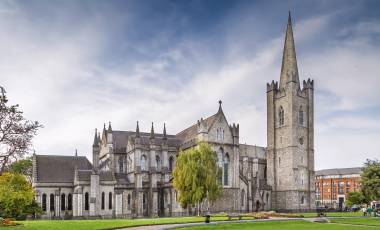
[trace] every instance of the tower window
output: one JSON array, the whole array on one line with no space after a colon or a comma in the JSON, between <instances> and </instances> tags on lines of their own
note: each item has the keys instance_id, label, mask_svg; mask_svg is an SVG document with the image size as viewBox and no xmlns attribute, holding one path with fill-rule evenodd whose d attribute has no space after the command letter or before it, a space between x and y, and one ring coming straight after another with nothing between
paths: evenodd
<instances>
[{"instance_id":1,"label":"tower window","mask_svg":"<svg viewBox=\"0 0 380 230\"><path fill-rule=\"evenodd\" d=\"M173 171L173 167L174 161L173 156L170 156L169 159L169 171Z\"/></svg>"},{"instance_id":2,"label":"tower window","mask_svg":"<svg viewBox=\"0 0 380 230\"><path fill-rule=\"evenodd\" d=\"M279 113L279 124L280 126L284 125L284 110L282 106L280 106Z\"/></svg>"},{"instance_id":3,"label":"tower window","mask_svg":"<svg viewBox=\"0 0 380 230\"><path fill-rule=\"evenodd\" d=\"M119 173L124 173L124 162L122 157L119 157Z\"/></svg>"},{"instance_id":4,"label":"tower window","mask_svg":"<svg viewBox=\"0 0 380 230\"><path fill-rule=\"evenodd\" d=\"M300 106L299 113L299 124L302 125L304 124L304 114L302 106Z\"/></svg>"},{"instance_id":5,"label":"tower window","mask_svg":"<svg viewBox=\"0 0 380 230\"><path fill-rule=\"evenodd\" d=\"M157 154L156 156L156 164L157 170L160 170L161 168L161 161L159 156Z\"/></svg>"}]
</instances>

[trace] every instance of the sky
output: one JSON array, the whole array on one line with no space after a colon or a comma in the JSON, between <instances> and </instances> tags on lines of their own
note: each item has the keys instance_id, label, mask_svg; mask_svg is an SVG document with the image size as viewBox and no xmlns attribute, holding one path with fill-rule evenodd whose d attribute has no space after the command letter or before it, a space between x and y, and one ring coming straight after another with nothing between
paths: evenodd
<instances>
[{"instance_id":1,"label":"sky","mask_svg":"<svg viewBox=\"0 0 380 230\"><path fill-rule=\"evenodd\" d=\"M134 130L138 119L141 131L149 131L153 121L157 132L161 132L164 121L169 134L175 134L196 122L217 112L219 99L223 101L223 110L229 122L240 123L240 142L266 146L266 83L274 80L279 81L283 45L288 13L291 9L300 80L311 78L315 80L315 169L339 167L359 167L368 158L380 158L380 18L380 2L375 0L353 1L349 0L287 1L252 1L188 0L167 1L161 0L129 1L59 1L55 0L27 1L1 0L0 5L0 85L5 88L11 104L19 104L27 119L40 121L44 126L33 140L33 147L37 154L74 155L76 149L91 160L94 128L102 129L104 123L111 121L114 130Z\"/></svg>"}]
</instances>

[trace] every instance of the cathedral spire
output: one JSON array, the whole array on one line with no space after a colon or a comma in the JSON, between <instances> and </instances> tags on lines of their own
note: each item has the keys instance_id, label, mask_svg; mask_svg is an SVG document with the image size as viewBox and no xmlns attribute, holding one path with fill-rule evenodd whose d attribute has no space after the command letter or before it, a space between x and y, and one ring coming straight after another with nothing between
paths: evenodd
<instances>
[{"instance_id":1,"label":"cathedral spire","mask_svg":"<svg viewBox=\"0 0 380 230\"><path fill-rule=\"evenodd\" d=\"M166 140L167 139L166 128L166 124L164 123L163 135L163 139Z\"/></svg>"},{"instance_id":2,"label":"cathedral spire","mask_svg":"<svg viewBox=\"0 0 380 230\"><path fill-rule=\"evenodd\" d=\"M136 138L138 138L140 137L139 127L139 123L137 120L136 131L136 136L135 134Z\"/></svg>"},{"instance_id":3,"label":"cathedral spire","mask_svg":"<svg viewBox=\"0 0 380 230\"><path fill-rule=\"evenodd\" d=\"M288 21L285 39L285 43L284 46L282 63L280 79L280 88L285 88L286 84L290 82L294 82L295 83L299 86L299 77L297 64L295 47L292 27L292 23L290 11L289 12Z\"/></svg>"},{"instance_id":4,"label":"cathedral spire","mask_svg":"<svg viewBox=\"0 0 380 230\"><path fill-rule=\"evenodd\" d=\"M152 123L150 137L150 139L154 139L154 130L153 121Z\"/></svg>"}]
</instances>

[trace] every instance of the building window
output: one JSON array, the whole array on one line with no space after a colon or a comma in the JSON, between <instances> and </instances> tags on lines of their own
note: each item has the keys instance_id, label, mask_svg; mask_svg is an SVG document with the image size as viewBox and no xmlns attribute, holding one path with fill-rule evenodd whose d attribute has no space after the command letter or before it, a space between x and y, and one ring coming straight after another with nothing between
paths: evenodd
<instances>
[{"instance_id":1,"label":"building window","mask_svg":"<svg viewBox=\"0 0 380 230\"><path fill-rule=\"evenodd\" d=\"M170 156L169 159L169 171L173 171L173 168L174 160L173 156Z\"/></svg>"},{"instance_id":2,"label":"building window","mask_svg":"<svg viewBox=\"0 0 380 230\"><path fill-rule=\"evenodd\" d=\"M50 211L54 211L55 209L55 203L54 194L50 194Z\"/></svg>"},{"instance_id":3,"label":"building window","mask_svg":"<svg viewBox=\"0 0 380 230\"><path fill-rule=\"evenodd\" d=\"M244 188L241 192L241 206L244 207L245 205L245 192Z\"/></svg>"},{"instance_id":4,"label":"building window","mask_svg":"<svg viewBox=\"0 0 380 230\"><path fill-rule=\"evenodd\" d=\"M229 163L230 161L228 153L226 153L224 161L224 185L228 185L229 183Z\"/></svg>"},{"instance_id":5,"label":"building window","mask_svg":"<svg viewBox=\"0 0 380 230\"><path fill-rule=\"evenodd\" d=\"M85 210L89 210L89 194L87 191L85 194Z\"/></svg>"},{"instance_id":6,"label":"building window","mask_svg":"<svg viewBox=\"0 0 380 230\"><path fill-rule=\"evenodd\" d=\"M279 124L280 126L284 125L284 110L282 106L280 106L279 113Z\"/></svg>"},{"instance_id":7,"label":"building window","mask_svg":"<svg viewBox=\"0 0 380 230\"><path fill-rule=\"evenodd\" d=\"M156 156L156 162L157 170L160 170L161 168L161 161L159 156L157 154Z\"/></svg>"},{"instance_id":8,"label":"building window","mask_svg":"<svg viewBox=\"0 0 380 230\"><path fill-rule=\"evenodd\" d=\"M224 153L223 148L221 148L219 149L218 158L218 164L219 168L221 171L220 176L219 174L218 181L221 186L223 183L223 157Z\"/></svg>"},{"instance_id":9,"label":"building window","mask_svg":"<svg viewBox=\"0 0 380 230\"><path fill-rule=\"evenodd\" d=\"M70 210L71 212L72 208L72 194L68 194L68 205L67 210Z\"/></svg>"},{"instance_id":10,"label":"building window","mask_svg":"<svg viewBox=\"0 0 380 230\"><path fill-rule=\"evenodd\" d=\"M104 210L105 208L105 194L106 193L102 192L101 197L101 209Z\"/></svg>"},{"instance_id":11,"label":"building window","mask_svg":"<svg viewBox=\"0 0 380 230\"><path fill-rule=\"evenodd\" d=\"M111 209L112 209L112 194L113 193L109 192L109 201L108 205L109 203L108 208Z\"/></svg>"},{"instance_id":12,"label":"building window","mask_svg":"<svg viewBox=\"0 0 380 230\"><path fill-rule=\"evenodd\" d=\"M146 210L147 208L146 195L147 194L143 193L143 202L142 200L143 204L143 210Z\"/></svg>"},{"instance_id":13,"label":"building window","mask_svg":"<svg viewBox=\"0 0 380 230\"><path fill-rule=\"evenodd\" d=\"M269 204L269 193L267 193L266 196L266 203Z\"/></svg>"},{"instance_id":14,"label":"building window","mask_svg":"<svg viewBox=\"0 0 380 230\"><path fill-rule=\"evenodd\" d=\"M279 166L281 165L281 157L278 158Z\"/></svg>"},{"instance_id":15,"label":"building window","mask_svg":"<svg viewBox=\"0 0 380 230\"><path fill-rule=\"evenodd\" d=\"M132 195L128 194L127 199L127 204L128 210L131 210L131 196Z\"/></svg>"},{"instance_id":16,"label":"building window","mask_svg":"<svg viewBox=\"0 0 380 230\"><path fill-rule=\"evenodd\" d=\"M61 197L61 210L64 211L65 209L65 201L66 199L65 194L62 194Z\"/></svg>"},{"instance_id":17,"label":"building window","mask_svg":"<svg viewBox=\"0 0 380 230\"><path fill-rule=\"evenodd\" d=\"M47 201L46 202L47 198L47 196L48 195L44 194L42 196L42 210L45 211L46 211Z\"/></svg>"},{"instance_id":18,"label":"building window","mask_svg":"<svg viewBox=\"0 0 380 230\"><path fill-rule=\"evenodd\" d=\"M300 106L299 113L299 124L302 125L304 124L304 114L302 106Z\"/></svg>"},{"instance_id":19,"label":"building window","mask_svg":"<svg viewBox=\"0 0 380 230\"><path fill-rule=\"evenodd\" d=\"M141 157L141 170L145 171L146 169L147 171L147 162L146 157L147 156L143 155Z\"/></svg>"},{"instance_id":20,"label":"building window","mask_svg":"<svg viewBox=\"0 0 380 230\"><path fill-rule=\"evenodd\" d=\"M119 166L119 173L123 173L124 172L124 168L123 159L122 157L119 157L119 162L118 160Z\"/></svg>"},{"instance_id":21,"label":"building window","mask_svg":"<svg viewBox=\"0 0 380 230\"><path fill-rule=\"evenodd\" d=\"M302 196L301 199L301 204L304 204L304 196Z\"/></svg>"},{"instance_id":22,"label":"building window","mask_svg":"<svg viewBox=\"0 0 380 230\"><path fill-rule=\"evenodd\" d=\"M264 171L264 179L267 179L267 167L265 164Z\"/></svg>"}]
</instances>

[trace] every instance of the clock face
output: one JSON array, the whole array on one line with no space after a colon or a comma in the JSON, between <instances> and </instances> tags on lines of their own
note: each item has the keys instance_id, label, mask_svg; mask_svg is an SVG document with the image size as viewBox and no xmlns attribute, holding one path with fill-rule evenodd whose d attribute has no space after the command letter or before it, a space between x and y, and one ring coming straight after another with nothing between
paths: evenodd
<instances>
[{"instance_id":1,"label":"clock face","mask_svg":"<svg viewBox=\"0 0 380 230\"><path fill-rule=\"evenodd\" d=\"M304 141L303 137L301 137L299 138L299 142L302 146L304 142Z\"/></svg>"}]
</instances>

